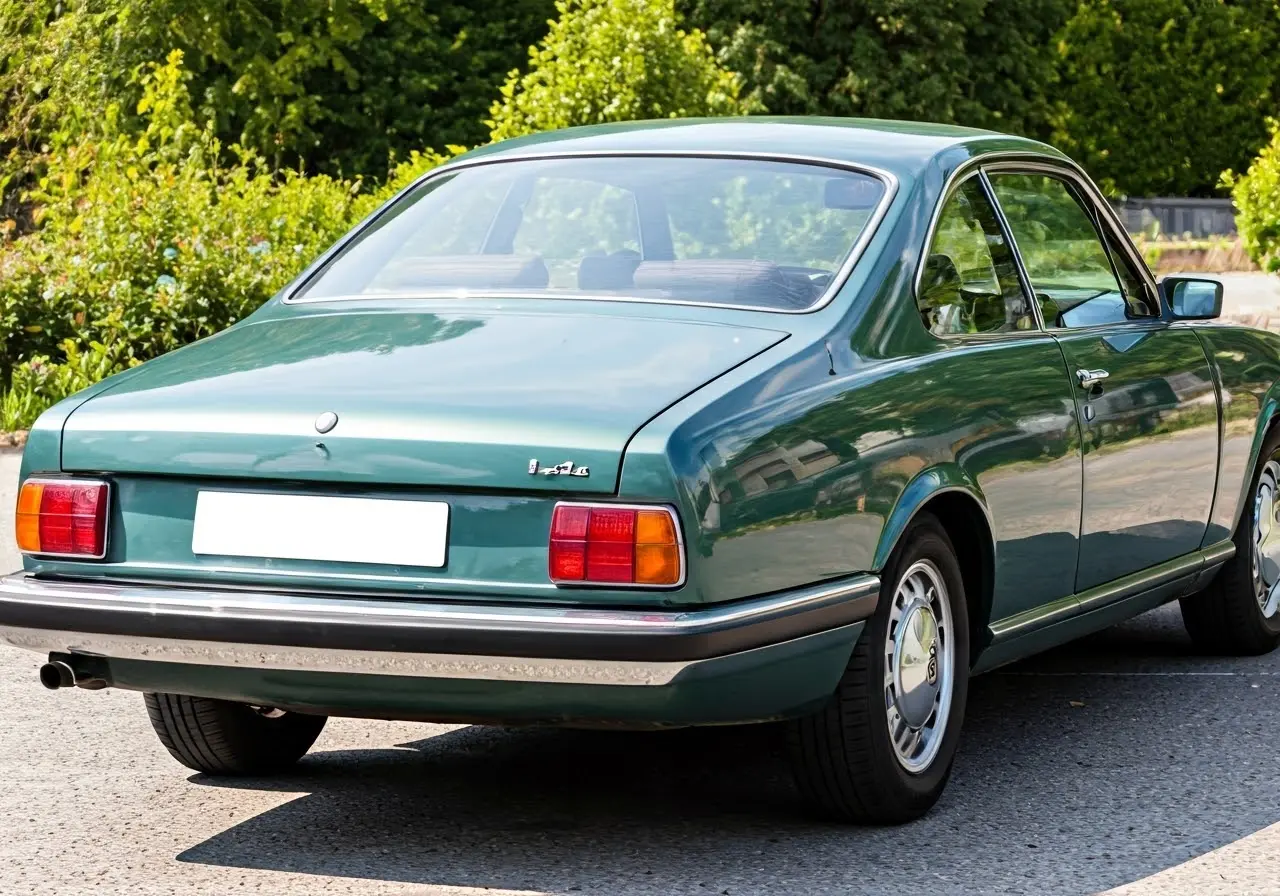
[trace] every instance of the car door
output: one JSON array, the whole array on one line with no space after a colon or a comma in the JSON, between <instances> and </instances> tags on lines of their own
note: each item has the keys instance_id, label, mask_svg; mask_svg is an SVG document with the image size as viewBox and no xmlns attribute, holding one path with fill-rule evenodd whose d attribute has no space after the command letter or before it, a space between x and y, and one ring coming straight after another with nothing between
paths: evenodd
<instances>
[{"instance_id":1,"label":"car door","mask_svg":"<svg viewBox=\"0 0 1280 896\"><path fill-rule=\"evenodd\" d=\"M1061 349L1053 337L1043 331L982 175L976 170L960 178L941 200L917 275L916 300L924 328L938 340L924 392L948 396L948 400L929 402L929 413L914 412L906 418L916 437L930 439L939 453L951 453L984 494L996 543L991 621L1014 620L1072 604L1078 552L1081 463L1070 382ZM901 407L923 407L905 392L897 397Z\"/></svg>"},{"instance_id":2,"label":"car door","mask_svg":"<svg viewBox=\"0 0 1280 896\"><path fill-rule=\"evenodd\" d=\"M990 181L1046 327L1061 344L1071 375L1084 455L1081 527L1076 582L1077 593L1198 549L1205 534L1212 503L1218 451L1218 405L1208 359L1195 331L1164 319L1157 289L1090 185L1070 168L1021 166L988 170Z\"/></svg>"}]
</instances>

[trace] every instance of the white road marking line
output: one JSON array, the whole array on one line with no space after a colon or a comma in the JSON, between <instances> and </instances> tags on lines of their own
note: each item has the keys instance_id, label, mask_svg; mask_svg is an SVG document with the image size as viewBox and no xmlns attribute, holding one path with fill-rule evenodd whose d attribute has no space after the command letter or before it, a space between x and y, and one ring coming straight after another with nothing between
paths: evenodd
<instances>
[{"instance_id":1,"label":"white road marking line","mask_svg":"<svg viewBox=\"0 0 1280 896\"><path fill-rule=\"evenodd\" d=\"M1276 676L1280 673L1263 671L1259 672L1203 671L1172 671L1166 672L1136 671L1012 671L991 673L995 676L1012 677L1078 677L1082 676L1095 677L1245 677Z\"/></svg>"}]
</instances>

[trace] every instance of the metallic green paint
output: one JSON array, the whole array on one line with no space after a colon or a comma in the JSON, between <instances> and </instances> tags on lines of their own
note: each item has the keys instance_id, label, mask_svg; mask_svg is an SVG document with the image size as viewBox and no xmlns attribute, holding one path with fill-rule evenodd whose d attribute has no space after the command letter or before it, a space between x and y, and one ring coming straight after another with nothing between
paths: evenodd
<instances>
[{"instance_id":1,"label":"metallic green paint","mask_svg":"<svg viewBox=\"0 0 1280 896\"><path fill-rule=\"evenodd\" d=\"M713 600L732 599L750 591L789 588L810 579L881 567L910 518L931 498L955 489L971 495L989 521L996 539L993 615L1000 619L1071 593L1075 575L1080 503L1080 451L1067 373L1058 344L1049 335L974 338L941 345L921 329L916 353L889 363L854 359L854 374L828 376L823 355L813 354L746 384L687 419L671 438L690 447L673 454L697 528L687 534L704 592ZM790 390L778 389L778 379L787 379Z\"/></svg>"},{"instance_id":2,"label":"metallic green paint","mask_svg":"<svg viewBox=\"0 0 1280 896\"><path fill-rule=\"evenodd\" d=\"M1079 570L1075 581L1077 593L1196 550L1203 543L1213 498L1218 458L1218 412L1212 374L1200 342L1192 330L1157 322L1077 331L1055 331L1071 369L1108 370L1109 377L1089 391L1073 383L1082 426L1085 459Z\"/></svg>"},{"instance_id":3,"label":"metallic green paint","mask_svg":"<svg viewBox=\"0 0 1280 896\"><path fill-rule=\"evenodd\" d=\"M554 492L613 493L626 440L646 419L715 376L786 337L784 333L742 327L604 316L509 314L445 315L421 311L288 316L252 321L158 360L72 413L63 428L62 468L71 471L103 470L180 477L213 476ZM527 472L531 457L548 467L569 459L590 470L590 477L550 477ZM319 435L312 423L326 410L339 415L333 431Z\"/></svg>"},{"instance_id":4,"label":"metallic green paint","mask_svg":"<svg viewBox=\"0 0 1280 896\"><path fill-rule=\"evenodd\" d=\"M1230 539L1238 523L1266 432L1280 411L1280 335L1236 325L1215 324L1195 326L1195 330L1211 363L1218 388L1221 411L1221 444L1214 503L1204 544Z\"/></svg>"}]
</instances>

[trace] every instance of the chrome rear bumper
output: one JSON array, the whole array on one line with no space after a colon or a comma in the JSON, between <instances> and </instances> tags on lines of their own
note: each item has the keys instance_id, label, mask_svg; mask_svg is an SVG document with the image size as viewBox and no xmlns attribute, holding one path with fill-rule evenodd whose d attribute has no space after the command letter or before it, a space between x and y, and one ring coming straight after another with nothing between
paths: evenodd
<instances>
[{"instance_id":1,"label":"chrome rear bumper","mask_svg":"<svg viewBox=\"0 0 1280 896\"><path fill-rule=\"evenodd\" d=\"M624 610L492 605L439 600L377 599L266 592L198 589L160 584L54 580L16 574L0 579L0 643L37 652L194 665L456 679L647 686L669 685L683 670L710 659L745 652L859 622L875 612L879 579L869 574L732 604L693 610Z\"/></svg>"}]
</instances>

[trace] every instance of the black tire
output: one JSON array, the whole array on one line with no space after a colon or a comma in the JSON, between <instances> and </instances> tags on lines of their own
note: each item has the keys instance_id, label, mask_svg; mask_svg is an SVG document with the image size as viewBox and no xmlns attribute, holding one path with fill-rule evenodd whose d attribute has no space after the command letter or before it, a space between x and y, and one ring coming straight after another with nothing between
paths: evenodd
<instances>
[{"instance_id":1,"label":"black tire","mask_svg":"<svg viewBox=\"0 0 1280 896\"><path fill-rule=\"evenodd\" d=\"M820 711L788 723L788 746L794 776L803 795L825 818L865 824L899 824L921 817L937 802L948 780L958 745L967 698L969 662L969 623L962 576L950 539L936 518L924 512L914 520L883 572L881 594L876 613L864 628L834 695ZM953 681L949 713L941 732L941 742L931 763L917 772L909 771L897 757L890 737L885 686L886 644L895 594L905 574L920 560L932 561L945 585L952 617Z\"/></svg>"},{"instance_id":2,"label":"black tire","mask_svg":"<svg viewBox=\"0 0 1280 896\"><path fill-rule=\"evenodd\" d=\"M289 712L265 711L243 704L206 698L160 693L146 693L144 697L150 721L161 742L176 760L191 769L211 775L246 776L277 774L290 768L310 749L324 727L327 717Z\"/></svg>"},{"instance_id":3,"label":"black tire","mask_svg":"<svg viewBox=\"0 0 1280 896\"><path fill-rule=\"evenodd\" d=\"M1256 498L1262 475L1270 462L1280 462L1280 429L1275 429L1266 437L1245 498L1245 504L1233 538L1237 550L1205 589L1180 600L1184 625L1195 646L1205 653L1235 656L1250 656L1268 653L1280 645L1280 612L1266 618L1259 600L1254 570L1254 526L1258 508Z\"/></svg>"}]
</instances>

